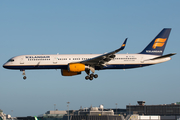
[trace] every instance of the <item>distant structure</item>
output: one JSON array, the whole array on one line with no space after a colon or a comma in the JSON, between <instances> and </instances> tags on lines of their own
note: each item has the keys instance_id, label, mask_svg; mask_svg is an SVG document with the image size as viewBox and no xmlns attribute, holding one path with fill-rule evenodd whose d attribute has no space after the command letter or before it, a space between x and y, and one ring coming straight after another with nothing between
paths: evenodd
<instances>
[{"instance_id":1,"label":"distant structure","mask_svg":"<svg viewBox=\"0 0 180 120\"><path fill-rule=\"evenodd\" d=\"M115 115L113 110L109 109L104 109L104 107L105 106L101 105L98 107L92 107L92 106L89 108L83 108L82 110L82 108L74 112L73 116L72 114L70 120L124 120L124 116L122 115Z\"/></svg>"},{"instance_id":2,"label":"distant structure","mask_svg":"<svg viewBox=\"0 0 180 120\"><path fill-rule=\"evenodd\" d=\"M145 101L138 101L138 103L137 101L138 105L127 105L126 108L127 113L129 114L129 112L132 114L147 115L153 115L168 116L175 116L179 115L180 117L180 104L173 103L171 104L154 105L145 105Z\"/></svg>"},{"instance_id":3,"label":"distant structure","mask_svg":"<svg viewBox=\"0 0 180 120\"><path fill-rule=\"evenodd\" d=\"M114 111L112 110L104 110L104 106L102 105L100 105L98 109L98 107L93 107L91 106L90 108L86 108L78 110L79 111L74 112L74 115L114 115Z\"/></svg>"},{"instance_id":4,"label":"distant structure","mask_svg":"<svg viewBox=\"0 0 180 120\"><path fill-rule=\"evenodd\" d=\"M4 116L3 111L0 109L0 116L3 120Z\"/></svg>"},{"instance_id":5,"label":"distant structure","mask_svg":"<svg viewBox=\"0 0 180 120\"><path fill-rule=\"evenodd\" d=\"M78 110L69 110L69 120L124 120L124 116L122 115L115 115L113 110L109 109L104 109L104 107L105 106L101 105L98 107L92 107L92 106L88 108L82 108L82 107ZM60 111L56 110L58 111L48 111L44 114L42 114L44 115L40 117L44 119L42 120L50 120L51 117L53 119L51 120L56 120L54 119L58 118L58 120L68 120L68 114L67 116L68 111Z\"/></svg>"},{"instance_id":6,"label":"distant structure","mask_svg":"<svg viewBox=\"0 0 180 120\"><path fill-rule=\"evenodd\" d=\"M63 119L64 115L67 115L67 111L61 111L55 110L57 111L48 111L44 114L43 115L42 117L45 118L54 118Z\"/></svg>"},{"instance_id":7,"label":"distant structure","mask_svg":"<svg viewBox=\"0 0 180 120\"><path fill-rule=\"evenodd\" d=\"M65 111L61 111L55 110L57 111L48 111L44 114L48 114L46 115L51 114L51 115L54 114L62 114L63 115L68 113Z\"/></svg>"},{"instance_id":8,"label":"distant structure","mask_svg":"<svg viewBox=\"0 0 180 120\"><path fill-rule=\"evenodd\" d=\"M2 112L4 111L0 109L0 118L2 118L3 120L7 120L14 119L16 118L12 118L11 115L7 114L7 115ZM1 120L2 119L0 119L0 120Z\"/></svg>"},{"instance_id":9,"label":"distant structure","mask_svg":"<svg viewBox=\"0 0 180 120\"><path fill-rule=\"evenodd\" d=\"M173 104L151 105L145 105L145 101L137 101L138 105L128 105L127 104L126 109L120 109L116 107L117 108L109 109L105 109L103 105L100 105L99 107L95 107L83 108L81 106L79 110L73 110L61 111L57 110L53 111L48 111L44 114L38 117L39 120L180 120L180 104L172 103ZM34 118L33 116L29 116L27 117L22 117L12 118L15 120L34 120ZM4 116L3 120L11 120L6 118L5 117L8 117L2 112L4 111L0 110L0 115L3 116Z\"/></svg>"},{"instance_id":10,"label":"distant structure","mask_svg":"<svg viewBox=\"0 0 180 120\"><path fill-rule=\"evenodd\" d=\"M137 102L140 106L144 106L145 102L146 101L137 101Z\"/></svg>"}]
</instances>

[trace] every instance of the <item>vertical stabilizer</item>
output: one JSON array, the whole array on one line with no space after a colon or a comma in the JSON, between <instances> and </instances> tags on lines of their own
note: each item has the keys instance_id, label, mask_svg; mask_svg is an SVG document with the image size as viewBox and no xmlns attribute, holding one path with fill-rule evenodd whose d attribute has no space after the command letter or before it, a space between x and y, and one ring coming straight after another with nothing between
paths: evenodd
<instances>
[{"instance_id":1,"label":"vertical stabilizer","mask_svg":"<svg viewBox=\"0 0 180 120\"><path fill-rule=\"evenodd\" d=\"M162 55L164 51L168 38L171 30L171 28L165 28L153 39L145 49L141 52L138 54L147 54L158 55Z\"/></svg>"}]
</instances>

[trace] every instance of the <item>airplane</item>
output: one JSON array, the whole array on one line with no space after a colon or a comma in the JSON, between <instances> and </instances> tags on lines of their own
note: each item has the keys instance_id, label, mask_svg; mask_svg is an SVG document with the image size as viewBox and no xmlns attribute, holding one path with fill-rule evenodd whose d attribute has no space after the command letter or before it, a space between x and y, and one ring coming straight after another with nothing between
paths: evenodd
<instances>
[{"instance_id":1,"label":"airplane","mask_svg":"<svg viewBox=\"0 0 180 120\"><path fill-rule=\"evenodd\" d=\"M153 65L171 60L170 56L172 56L176 54L177 53L172 53L164 55L163 54L166 45L171 29L172 28L165 28L161 30L161 31L140 53L134 54L115 54L117 53L125 48L125 46L127 41L127 37L124 41L120 48L117 49L111 52L102 54L67 54L61 55L63 54L51 55L23 55L14 57L8 60L3 66L4 68L9 69L13 69L23 71L23 76L24 81L27 78L25 74L25 70L38 69L61 69L61 72L62 76L73 76L81 74L81 72L85 71L87 75L85 78L87 80L93 80L93 78L97 78L99 76L96 74L94 74L96 70L117 69L126 69L143 67L151 65Z\"/></svg>"}]
</instances>

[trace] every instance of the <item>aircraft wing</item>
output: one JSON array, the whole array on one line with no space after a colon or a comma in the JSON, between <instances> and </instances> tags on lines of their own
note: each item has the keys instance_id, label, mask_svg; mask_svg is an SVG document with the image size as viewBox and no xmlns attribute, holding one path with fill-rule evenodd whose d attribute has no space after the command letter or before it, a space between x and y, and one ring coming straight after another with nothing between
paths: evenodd
<instances>
[{"instance_id":1,"label":"aircraft wing","mask_svg":"<svg viewBox=\"0 0 180 120\"><path fill-rule=\"evenodd\" d=\"M106 53L96 57L83 61L79 62L81 63L92 66L106 66L106 62L108 62L113 59L115 58L115 54L120 51L124 49L126 44L127 39L127 37L123 43L120 48L108 53Z\"/></svg>"}]
</instances>

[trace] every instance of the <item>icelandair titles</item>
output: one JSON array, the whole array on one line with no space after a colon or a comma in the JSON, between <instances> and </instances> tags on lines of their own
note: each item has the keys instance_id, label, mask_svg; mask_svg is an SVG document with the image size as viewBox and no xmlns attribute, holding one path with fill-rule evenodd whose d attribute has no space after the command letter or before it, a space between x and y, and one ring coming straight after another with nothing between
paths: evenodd
<instances>
[{"instance_id":1,"label":"icelandair titles","mask_svg":"<svg viewBox=\"0 0 180 120\"><path fill-rule=\"evenodd\" d=\"M31 58L50 58L50 56L26 56L26 58L30 59Z\"/></svg>"},{"instance_id":2,"label":"icelandair titles","mask_svg":"<svg viewBox=\"0 0 180 120\"><path fill-rule=\"evenodd\" d=\"M154 50L146 50L147 53L162 53L162 51Z\"/></svg>"}]
</instances>

